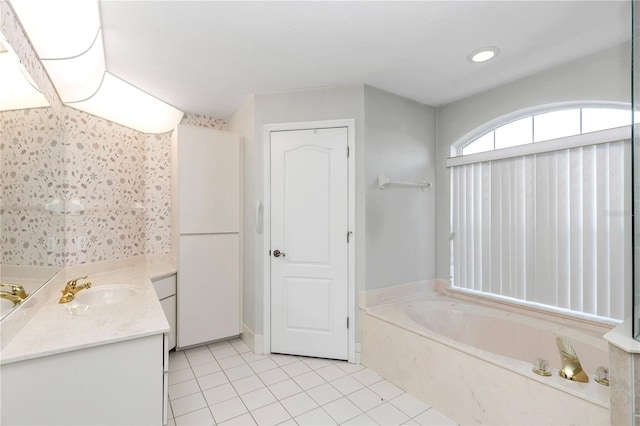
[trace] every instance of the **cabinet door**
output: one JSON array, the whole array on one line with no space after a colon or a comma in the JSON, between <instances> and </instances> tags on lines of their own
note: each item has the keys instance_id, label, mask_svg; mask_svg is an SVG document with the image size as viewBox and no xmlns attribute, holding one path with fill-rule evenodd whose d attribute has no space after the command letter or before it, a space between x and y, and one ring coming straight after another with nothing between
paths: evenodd
<instances>
[{"instance_id":1,"label":"cabinet door","mask_svg":"<svg viewBox=\"0 0 640 426\"><path fill-rule=\"evenodd\" d=\"M232 133L188 126L178 126L177 135L174 141L177 145L178 168L179 234L239 232L240 202L240 137Z\"/></svg>"},{"instance_id":2,"label":"cabinet door","mask_svg":"<svg viewBox=\"0 0 640 426\"><path fill-rule=\"evenodd\" d=\"M239 234L201 235L184 235L179 237L180 250L177 293L178 297L178 347L182 348L240 334L239 238Z\"/></svg>"}]
</instances>

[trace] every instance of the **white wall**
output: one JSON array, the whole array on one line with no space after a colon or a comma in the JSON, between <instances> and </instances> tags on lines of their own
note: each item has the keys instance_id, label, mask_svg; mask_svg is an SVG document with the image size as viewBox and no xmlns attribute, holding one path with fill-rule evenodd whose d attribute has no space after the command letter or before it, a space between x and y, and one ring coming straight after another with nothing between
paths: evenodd
<instances>
[{"instance_id":1,"label":"white wall","mask_svg":"<svg viewBox=\"0 0 640 426\"><path fill-rule=\"evenodd\" d=\"M435 278L435 188L422 191L416 188L388 188L381 191L377 185L377 175L383 173L394 180L418 182L425 178L435 184L435 109L417 102L365 85L364 98L365 111L366 211L366 290Z\"/></svg>"},{"instance_id":2,"label":"white wall","mask_svg":"<svg viewBox=\"0 0 640 426\"><path fill-rule=\"evenodd\" d=\"M255 242L256 238L255 215L255 179L256 169L255 146L254 99L252 95L234 114L228 121L228 127L231 132L241 135L243 142L243 254L242 262L243 272L243 323L255 332L256 305L255 300Z\"/></svg>"},{"instance_id":3,"label":"white wall","mask_svg":"<svg viewBox=\"0 0 640 426\"><path fill-rule=\"evenodd\" d=\"M631 86L630 43L625 43L604 51L516 81L459 101L440 107L437 113L437 181L436 202L437 207L436 222L436 277L449 279L449 219L450 215L449 172L445 165L446 158L450 156L450 145L474 129L489 121L511 112L542 105L570 101L579 101L584 100L630 102Z\"/></svg>"}]
</instances>

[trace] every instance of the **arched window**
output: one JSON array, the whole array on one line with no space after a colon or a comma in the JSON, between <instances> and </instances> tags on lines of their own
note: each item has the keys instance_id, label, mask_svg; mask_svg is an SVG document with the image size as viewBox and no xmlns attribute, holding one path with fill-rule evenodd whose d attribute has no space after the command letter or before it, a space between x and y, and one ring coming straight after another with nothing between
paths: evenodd
<instances>
[{"instance_id":1,"label":"arched window","mask_svg":"<svg viewBox=\"0 0 640 426\"><path fill-rule=\"evenodd\" d=\"M586 103L517 112L485 124L452 145L452 157L446 161L450 171L451 218L451 286L459 291L482 294L581 316L596 317L598 321L619 321L625 318L626 283L631 279L630 194L631 190L630 106L622 104L609 105Z\"/></svg>"},{"instance_id":2,"label":"arched window","mask_svg":"<svg viewBox=\"0 0 640 426\"><path fill-rule=\"evenodd\" d=\"M618 104L596 104L587 106L559 108L526 115L517 119L507 120L476 137L468 138L462 143L458 143L452 155L457 156L467 155L556 139L583 134L630 125L632 120L630 105ZM640 122L640 114L636 115L635 123Z\"/></svg>"}]
</instances>

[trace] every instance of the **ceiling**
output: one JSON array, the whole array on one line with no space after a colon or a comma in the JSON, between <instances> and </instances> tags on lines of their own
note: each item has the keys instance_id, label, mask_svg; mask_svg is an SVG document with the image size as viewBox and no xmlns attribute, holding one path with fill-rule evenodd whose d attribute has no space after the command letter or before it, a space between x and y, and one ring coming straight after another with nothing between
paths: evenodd
<instances>
[{"instance_id":1,"label":"ceiling","mask_svg":"<svg viewBox=\"0 0 640 426\"><path fill-rule=\"evenodd\" d=\"M227 119L251 94L338 85L366 84L434 106L446 104L496 86L604 49L630 39L631 15L630 1L382 1L376 2L326 1L256 2L234 1L114 1L102 0L100 4L107 70L141 89L186 112ZM469 63L466 58L471 51L484 46L498 46L501 51L496 59L482 64Z\"/></svg>"}]
</instances>

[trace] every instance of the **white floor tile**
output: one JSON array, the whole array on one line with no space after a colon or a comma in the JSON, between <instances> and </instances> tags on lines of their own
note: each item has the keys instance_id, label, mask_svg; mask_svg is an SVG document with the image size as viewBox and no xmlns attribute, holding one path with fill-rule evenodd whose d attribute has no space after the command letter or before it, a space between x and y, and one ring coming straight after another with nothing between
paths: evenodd
<instances>
[{"instance_id":1,"label":"white floor tile","mask_svg":"<svg viewBox=\"0 0 640 426\"><path fill-rule=\"evenodd\" d=\"M367 426L376 425L376 422L370 417L366 414L362 414L358 416L343 423L341 424L344 425L363 426Z\"/></svg>"},{"instance_id":2,"label":"white floor tile","mask_svg":"<svg viewBox=\"0 0 640 426\"><path fill-rule=\"evenodd\" d=\"M269 370L258 374L261 380L268 386L272 384L280 382L289 379L289 376L280 368L274 368L276 369Z\"/></svg>"},{"instance_id":3,"label":"white floor tile","mask_svg":"<svg viewBox=\"0 0 640 426\"><path fill-rule=\"evenodd\" d=\"M236 397L216 404L210 406L210 409L217 424L224 421L229 420L247 412L247 408L246 407L240 398Z\"/></svg>"},{"instance_id":4,"label":"white floor tile","mask_svg":"<svg viewBox=\"0 0 640 426\"><path fill-rule=\"evenodd\" d=\"M247 377L232 382L232 384L240 396L247 393L264 387L263 382L255 375Z\"/></svg>"},{"instance_id":5,"label":"white floor tile","mask_svg":"<svg viewBox=\"0 0 640 426\"><path fill-rule=\"evenodd\" d=\"M315 409L300 415L295 418L296 422L300 425L308 426L317 425L336 425L335 420L321 408L317 408Z\"/></svg>"},{"instance_id":6,"label":"white floor tile","mask_svg":"<svg viewBox=\"0 0 640 426\"><path fill-rule=\"evenodd\" d=\"M277 426L299 426L299 424L293 419L288 419L283 422L278 424Z\"/></svg>"},{"instance_id":7,"label":"white floor tile","mask_svg":"<svg viewBox=\"0 0 640 426\"><path fill-rule=\"evenodd\" d=\"M208 389L204 390L203 393L208 405L213 405L232 398L236 397L237 393L233 387L229 382L225 384Z\"/></svg>"},{"instance_id":8,"label":"white floor tile","mask_svg":"<svg viewBox=\"0 0 640 426\"><path fill-rule=\"evenodd\" d=\"M341 423L360 415L363 412L359 408L346 398L344 397L337 400L327 404L322 407L333 419L339 423Z\"/></svg>"},{"instance_id":9,"label":"white floor tile","mask_svg":"<svg viewBox=\"0 0 640 426\"><path fill-rule=\"evenodd\" d=\"M169 373L177 370L179 370L191 367L189 363L184 352L170 352L169 357Z\"/></svg>"},{"instance_id":10,"label":"white floor tile","mask_svg":"<svg viewBox=\"0 0 640 426\"><path fill-rule=\"evenodd\" d=\"M311 368L315 370L324 367L331 365L336 361L332 360L324 359L320 358L304 357L305 358L301 358L303 362Z\"/></svg>"},{"instance_id":11,"label":"white floor tile","mask_svg":"<svg viewBox=\"0 0 640 426\"><path fill-rule=\"evenodd\" d=\"M296 361L298 362L288 364L281 367L283 371L284 371L292 378L312 371L310 367L309 367L304 363L300 361Z\"/></svg>"},{"instance_id":12,"label":"white floor tile","mask_svg":"<svg viewBox=\"0 0 640 426\"><path fill-rule=\"evenodd\" d=\"M266 355L256 354L252 352L247 352L240 355L245 359L245 361L248 363L254 362L268 357Z\"/></svg>"},{"instance_id":13,"label":"white floor tile","mask_svg":"<svg viewBox=\"0 0 640 426\"><path fill-rule=\"evenodd\" d=\"M250 376L255 375L254 371L246 364L238 366L223 371L231 382Z\"/></svg>"},{"instance_id":14,"label":"white floor tile","mask_svg":"<svg viewBox=\"0 0 640 426\"><path fill-rule=\"evenodd\" d=\"M221 368L215 360L194 366L193 365L192 369L196 377L200 377L220 371L221 371Z\"/></svg>"},{"instance_id":15,"label":"white floor tile","mask_svg":"<svg viewBox=\"0 0 640 426\"><path fill-rule=\"evenodd\" d=\"M200 347L198 348L190 349L185 352L190 365L193 366L201 364L208 362L214 361L214 357L207 347Z\"/></svg>"},{"instance_id":16,"label":"white floor tile","mask_svg":"<svg viewBox=\"0 0 640 426\"><path fill-rule=\"evenodd\" d=\"M276 402L276 403L271 404L253 411L252 415L258 425L264 426L275 425L283 422L289 419L291 417L288 413L280 403Z\"/></svg>"},{"instance_id":17,"label":"white floor tile","mask_svg":"<svg viewBox=\"0 0 640 426\"><path fill-rule=\"evenodd\" d=\"M365 368L365 367L359 364L354 364L344 361L340 361L342 362L337 362L333 365L335 365L346 373L348 374L352 374L356 372Z\"/></svg>"},{"instance_id":18,"label":"white floor tile","mask_svg":"<svg viewBox=\"0 0 640 426\"><path fill-rule=\"evenodd\" d=\"M349 376L357 380L365 386L369 386L384 379L374 372L370 370L365 368L365 369L359 371Z\"/></svg>"},{"instance_id":19,"label":"white floor tile","mask_svg":"<svg viewBox=\"0 0 640 426\"><path fill-rule=\"evenodd\" d=\"M289 364L300 361L295 356L287 355L276 354L272 354L268 356L275 361L279 366L283 366Z\"/></svg>"},{"instance_id":20,"label":"white floor tile","mask_svg":"<svg viewBox=\"0 0 640 426\"><path fill-rule=\"evenodd\" d=\"M329 383L344 395L347 395L358 390L363 388L365 386L350 376L346 376Z\"/></svg>"},{"instance_id":21,"label":"white floor tile","mask_svg":"<svg viewBox=\"0 0 640 426\"><path fill-rule=\"evenodd\" d=\"M392 384L386 380L382 380L369 386L369 388L386 400L390 400L404 393L404 391Z\"/></svg>"},{"instance_id":22,"label":"white floor tile","mask_svg":"<svg viewBox=\"0 0 640 426\"><path fill-rule=\"evenodd\" d=\"M430 408L429 406L408 393L403 393L403 394L389 401L393 405L408 416L412 418L423 412Z\"/></svg>"},{"instance_id":23,"label":"white floor tile","mask_svg":"<svg viewBox=\"0 0 640 426\"><path fill-rule=\"evenodd\" d=\"M256 424L251 414L247 413L232 419L226 421L221 423L218 424L220 425L228 425L243 426L256 425Z\"/></svg>"},{"instance_id":24,"label":"white floor tile","mask_svg":"<svg viewBox=\"0 0 640 426\"><path fill-rule=\"evenodd\" d=\"M246 362L242 356L238 354L225 358L220 359L218 362L220 364L221 368L225 370L228 369L243 365L246 365Z\"/></svg>"},{"instance_id":25,"label":"white floor tile","mask_svg":"<svg viewBox=\"0 0 640 426\"><path fill-rule=\"evenodd\" d=\"M221 385L228 382L227 378L223 372L218 372L196 378L202 390L204 390Z\"/></svg>"},{"instance_id":26,"label":"white floor tile","mask_svg":"<svg viewBox=\"0 0 640 426\"><path fill-rule=\"evenodd\" d=\"M175 418L175 424L178 426L211 426L215 425L214 420L208 408L203 408L192 412Z\"/></svg>"},{"instance_id":27,"label":"white floor tile","mask_svg":"<svg viewBox=\"0 0 640 426\"><path fill-rule=\"evenodd\" d=\"M231 345L230 341L228 340L224 340L226 341L215 342L217 343L212 343L207 346L212 352L216 350L221 350L219 349L225 348Z\"/></svg>"},{"instance_id":28,"label":"white floor tile","mask_svg":"<svg viewBox=\"0 0 640 426\"><path fill-rule=\"evenodd\" d=\"M456 425L456 423L436 410L432 408L415 417L414 420L421 425L433 426Z\"/></svg>"},{"instance_id":29,"label":"white floor tile","mask_svg":"<svg viewBox=\"0 0 640 426\"><path fill-rule=\"evenodd\" d=\"M281 405L282 404L292 417L295 417L306 412L318 407L318 405L310 396L303 392L289 397L284 399L280 400Z\"/></svg>"},{"instance_id":30,"label":"white floor tile","mask_svg":"<svg viewBox=\"0 0 640 426\"><path fill-rule=\"evenodd\" d=\"M176 426L175 421L173 418L169 418L167 422L167 426Z\"/></svg>"},{"instance_id":31,"label":"white floor tile","mask_svg":"<svg viewBox=\"0 0 640 426\"><path fill-rule=\"evenodd\" d=\"M221 347L214 350L212 350L214 356L216 360L220 360L228 357L238 355L237 351L230 345L229 345L225 347Z\"/></svg>"},{"instance_id":32,"label":"white floor tile","mask_svg":"<svg viewBox=\"0 0 640 426\"><path fill-rule=\"evenodd\" d=\"M271 385L267 388L279 399L282 399L295 394L304 391L291 379L287 379L287 380Z\"/></svg>"},{"instance_id":33,"label":"white floor tile","mask_svg":"<svg viewBox=\"0 0 640 426\"><path fill-rule=\"evenodd\" d=\"M307 390L307 394L308 394L320 405L324 405L329 402L333 401L342 397L343 395L338 391L334 387L327 383L318 386Z\"/></svg>"},{"instance_id":34,"label":"white floor tile","mask_svg":"<svg viewBox=\"0 0 640 426\"><path fill-rule=\"evenodd\" d=\"M185 414L198 410L207 406L206 402L201 392L196 394L190 395L180 398L171 401L171 403L174 415L177 418Z\"/></svg>"},{"instance_id":35,"label":"white floor tile","mask_svg":"<svg viewBox=\"0 0 640 426\"><path fill-rule=\"evenodd\" d=\"M400 425L405 422L409 420L409 417L392 405L388 403L385 403L367 412L368 415L375 420L378 424L385 425Z\"/></svg>"},{"instance_id":36,"label":"white floor tile","mask_svg":"<svg viewBox=\"0 0 640 426\"><path fill-rule=\"evenodd\" d=\"M360 390L355 392L348 395L347 398L365 412L377 406L382 404L384 401L380 396L372 391L368 388L364 388Z\"/></svg>"},{"instance_id":37,"label":"white floor tile","mask_svg":"<svg viewBox=\"0 0 640 426\"><path fill-rule=\"evenodd\" d=\"M169 373L168 381L169 385L187 381L196 378L191 368L184 368L186 369L177 370Z\"/></svg>"},{"instance_id":38,"label":"white floor tile","mask_svg":"<svg viewBox=\"0 0 640 426\"><path fill-rule=\"evenodd\" d=\"M293 379L302 389L307 390L325 383L327 382L315 372L312 371L295 377Z\"/></svg>"},{"instance_id":39,"label":"white floor tile","mask_svg":"<svg viewBox=\"0 0 640 426\"><path fill-rule=\"evenodd\" d=\"M261 360L256 361L249 364L253 370L257 373L259 373L267 371L278 367L278 365L271 359L267 357Z\"/></svg>"},{"instance_id":40,"label":"white floor tile","mask_svg":"<svg viewBox=\"0 0 640 426\"><path fill-rule=\"evenodd\" d=\"M240 338L178 352L170 352L169 369L169 398L168 416L170 425L211 425L218 424L241 425L326 425L339 423L347 425L397 424L456 425L448 418L363 366L340 361L275 354L267 356L254 354Z\"/></svg>"},{"instance_id":41,"label":"white floor tile","mask_svg":"<svg viewBox=\"0 0 640 426\"><path fill-rule=\"evenodd\" d=\"M412 419L404 423L403 424L403 425L412 426L418 425L419 426L419 422L418 424L415 420Z\"/></svg>"},{"instance_id":42,"label":"white floor tile","mask_svg":"<svg viewBox=\"0 0 640 426\"><path fill-rule=\"evenodd\" d=\"M331 364L331 365L326 366L316 369L315 372L327 381L331 381L337 379L346 375L346 373L335 365Z\"/></svg>"},{"instance_id":43,"label":"white floor tile","mask_svg":"<svg viewBox=\"0 0 640 426\"><path fill-rule=\"evenodd\" d=\"M250 348L245 342L240 339L236 339L231 341L230 342L230 343L238 353L252 352Z\"/></svg>"},{"instance_id":44,"label":"white floor tile","mask_svg":"<svg viewBox=\"0 0 640 426\"><path fill-rule=\"evenodd\" d=\"M241 396L241 398L249 410L252 411L256 409L270 404L277 401L271 392L266 388L262 388L257 390L247 393Z\"/></svg>"},{"instance_id":45,"label":"white floor tile","mask_svg":"<svg viewBox=\"0 0 640 426\"><path fill-rule=\"evenodd\" d=\"M170 400L177 399L192 394L202 392L196 380L194 379L179 383L173 385L169 385L168 390Z\"/></svg>"}]
</instances>

